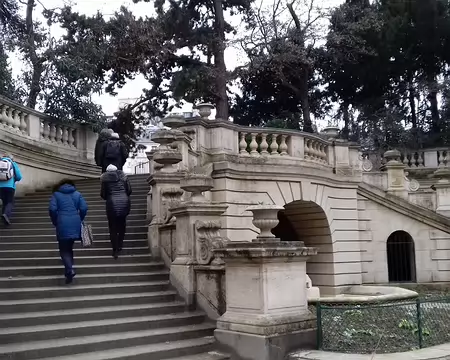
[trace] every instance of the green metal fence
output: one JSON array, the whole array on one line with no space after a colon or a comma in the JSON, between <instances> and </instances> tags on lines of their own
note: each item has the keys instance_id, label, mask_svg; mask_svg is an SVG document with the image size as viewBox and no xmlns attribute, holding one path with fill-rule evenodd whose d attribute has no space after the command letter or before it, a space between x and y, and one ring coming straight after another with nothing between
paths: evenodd
<instances>
[{"instance_id":1,"label":"green metal fence","mask_svg":"<svg viewBox=\"0 0 450 360\"><path fill-rule=\"evenodd\" d=\"M437 345L450 342L450 297L434 299L420 299L408 301L359 305L351 304L316 304L317 320L317 343L320 350L351 353L384 353L403 352Z\"/></svg>"}]
</instances>

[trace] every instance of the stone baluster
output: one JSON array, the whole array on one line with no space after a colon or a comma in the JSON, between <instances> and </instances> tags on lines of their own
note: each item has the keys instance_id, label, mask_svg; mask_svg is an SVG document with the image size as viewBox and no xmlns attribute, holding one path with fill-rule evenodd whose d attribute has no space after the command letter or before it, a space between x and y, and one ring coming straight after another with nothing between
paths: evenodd
<instances>
[{"instance_id":1,"label":"stone baluster","mask_svg":"<svg viewBox=\"0 0 450 360\"><path fill-rule=\"evenodd\" d=\"M58 125L55 125L55 131L56 129L55 138L56 143L61 144L62 142L62 126Z\"/></svg>"},{"instance_id":2,"label":"stone baluster","mask_svg":"<svg viewBox=\"0 0 450 360\"><path fill-rule=\"evenodd\" d=\"M408 154L406 151L403 155L403 161L402 161L405 166L408 167L409 167L409 159Z\"/></svg>"},{"instance_id":3,"label":"stone baluster","mask_svg":"<svg viewBox=\"0 0 450 360\"><path fill-rule=\"evenodd\" d=\"M288 151L288 147L286 142L287 138L287 135L281 135L281 140L279 148L280 150L280 155L283 156L287 156L288 154L287 149Z\"/></svg>"},{"instance_id":4,"label":"stone baluster","mask_svg":"<svg viewBox=\"0 0 450 360\"><path fill-rule=\"evenodd\" d=\"M20 118L19 114L22 112L19 110L13 109L12 112L12 126L15 131L18 132L20 131Z\"/></svg>"},{"instance_id":5,"label":"stone baluster","mask_svg":"<svg viewBox=\"0 0 450 360\"><path fill-rule=\"evenodd\" d=\"M6 105L0 105L0 125L5 126L6 126L6 121L7 123L6 116Z\"/></svg>"},{"instance_id":6,"label":"stone baluster","mask_svg":"<svg viewBox=\"0 0 450 360\"><path fill-rule=\"evenodd\" d=\"M14 125L13 113L14 109L11 107L7 107L7 112L6 110L7 116L7 118L6 119L8 128L13 129Z\"/></svg>"},{"instance_id":7,"label":"stone baluster","mask_svg":"<svg viewBox=\"0 0 450 360\"><path fill-rule=\"evenodd\" d=\"M56 131L57 133L56 125L54 123L50 123L50 126L49 139L51 142L55 142L56 140Z\"/></svg>"},{"instance_id":8,"label":"stone baluster","mask_svg":"<svg viewBox=\"0 0 450 360\"><path fill-rule=\"evenodd\" d=\"M63 126L62 129L62 142L64 146L68 146L68 137L69 139L68 132L68 128L67 126Z\"/></svg>"},{"instance_id":9,"label":"stone baluster","mask_svg":"<svg viewBox=\"0 0 450 360\"><path fill-rule=\"evenodd\" d=\"M48 141L49 141L50 129L50 124L45 120L42 121L41 132L41 136L43 140Z\"/></svg>"},{"instance_id":10,"label":"stone baluster","mask_svg":"<svg viewBox=\"0 0 450 360\"><path fill-rule=\"evenodd\" d=\"M267 134L263 133L261 135L260 152L261 155L266 156L269 154L267 150L269 146L268 142L267 141Z\"/></svg>"},{"instance_id":11,"label":"stone baluster","mask_svg":"<svg viewBox=\"0 0 450 360\"><path fill-rule=\"evenodd\" d=\"M75 134L76 130L73 128L68 128L68 144L70 147L74 147L76 146L75 141Z\"/></svg>"},{"instance_id":12,"label":"stone baluster","mask_svg":"<svg viewBox=\"0 0 450 360\"><path fill-rule=\"evenodd\" d=\"M424 167L424 157L423 152L418 152L417 166L420 167Z\"/></svg>"},{"instance_id":13,"label":"stone baluster","mask_svg":"<svg viewBox=\"0 0 450 360\"><path fill-rule=\"evenodd\" d=\"M21 132L27 134L28 130L28 121L29 117L27 113L21 112L20 115L20 123L19 128Z\"/></svg>"},{"instance_id":14,"label":"stone baluster","mask_svg":"<svg viewBox=\"0 0 450 360\"><path fill-rule=\"evenodd\" d=\"M257 150L258 148L258 144L256 140L257 133L251 133L251 141L249 145L250 151L250 155L253 156L258 156L259 154Z\"/></svg>"},{"instance_id":15,"label":"stone baluster","mask_svg":"<svg viewBox=\"0 0 450 360\"><path fill-rule=\"evenodd\" d=\"M271 142L270 147L271 153L270 151L271 156L280 156L279 152L278 151L277 135L273 134L271 136Z\"/></svg>"},{"instance_id":16,"label":"stone baluster","mask_svg":"<svg viewBox=\"0 0 450 360\"><path fill-rule=\"evenodd\" d=\"M306 160L310 160L311 158L311 140L309 139L305 139L304 144L305 142L304 156Z\"/></svg>"},{"instance_id":17,"label":"stone baluster","mask_svg":"<svg viewBox=\"0 0 450 360\"><path fill-rule=\"evenodd\" d=\"M248 155L247 149L246 134L247 133L241 132L240 135L239 150L240 154L245 156Z\"/></svg>"},{"instance_id":18,"label":"stone baluster","mask_svg":"<svg viewBox=\"0 0 450 360\"><path fill-rule=\"evenodd\" d=\"M312 143L312 150L313 160L316 161L320 158L319 157L318 145L317 141L313 140Z\"/></svg>"},{"instance_id":19,"label":"stone baluster","mask_svg":"<svg viewBox=\"0 0 450 360\"><path fill-rule=\"evenodd\" d=\"M326 164L327 162L327 157L326 150L327 148L325 144L320 144L321 161L322 163Z\"/></svg>"},{"instance_id":20,"label":"stone baluster","mask_svg":"<svg viewBox=\"0 0 450 360\"><path fill-rule=\"evenodd\" d=\"M438 150L438 165L439 167L443 167L444 165L444 152L442 150Z\"/></svg>"}]
</instances>

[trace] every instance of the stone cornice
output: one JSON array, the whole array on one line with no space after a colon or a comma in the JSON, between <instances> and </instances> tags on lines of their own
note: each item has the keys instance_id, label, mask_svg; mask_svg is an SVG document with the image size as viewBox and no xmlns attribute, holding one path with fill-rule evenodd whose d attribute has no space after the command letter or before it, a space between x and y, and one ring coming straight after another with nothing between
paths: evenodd
<instances>
[{"instance_id":1,"label":"stone cornice","mask_svg":"<svg viewBox=\"0 0 450 360\"><path fill-rule=\"evenodd\" d=\"M363 196L379 204L404 215L410 217L427 225L431 226L447 233L450 233L450 219L444 216L438 214L428 209L412 204L409 202L393 195L388 194L378 188L362 183L358 188L358 194Z\"/></svg>"},{"instance_id":2,"label":"stone cornice","mask_svg":"<svg viewBox=\"0 0 450 360\"><path fill-rule=\"evenodd\" d=\"M255 180L259 181L263 180L272 181L285 181L298 182L306 179L307 180L319 184L325 184L345 188L357 188L361 180L360 174L353 176L338 175L312 167L301 166L271 165L270 167L264 166L266 164L254 164L250 165L244 164L237 164L225 161L218 163L214 163L214 168L212 176L215 179L226 177L227 178L239 180Z\"/></svg>"}]
</instances>

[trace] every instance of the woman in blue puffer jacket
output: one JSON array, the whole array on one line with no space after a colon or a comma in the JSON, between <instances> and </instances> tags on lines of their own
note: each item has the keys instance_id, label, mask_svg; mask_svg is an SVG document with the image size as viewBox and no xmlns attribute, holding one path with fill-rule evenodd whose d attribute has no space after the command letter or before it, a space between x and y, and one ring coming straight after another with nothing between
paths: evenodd
<instances>
[{"instance_id":1,"label":"woman in blue puffer jacket","mask_svg":"<svg viewBox=\"0 0 450 360\"><path fill-rule=\"evenodd\" d=\"M74 242L81 239L81 224L87 213L88 207L80 192L76 190L74 183L70 180L65 179L59 182L53 189L53 194L50 200L49 213L51 220L56 229L56 233L59 246L60 255L65 268L66 285L71 283L76 273L73 267L73 250Z\"/></svg>"}]
</instances>

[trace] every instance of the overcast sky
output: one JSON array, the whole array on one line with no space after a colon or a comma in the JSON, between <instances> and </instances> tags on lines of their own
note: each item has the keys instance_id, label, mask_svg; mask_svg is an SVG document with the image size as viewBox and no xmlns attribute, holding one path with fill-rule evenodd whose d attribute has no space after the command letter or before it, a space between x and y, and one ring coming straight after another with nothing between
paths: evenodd
<instances>
[{"instance_id":1,"label":"overcast sky","mask_svg":"<svg viewBox=\"0 0 450 360\"><path fill-rule=\"evenodd\" d=\"M73 4L74 9L79 12L88 15L92 15L99 11L106 16L112 15L116 11L123 5L127 6L136 14L143 16L148 15L152 15L153 7L153 3L148 3L142 2L135 4L130 0L76 0ZM94 100L101 105L106 115L111 115L118 110L119 103L119 99L136 98L140 96L142 89L147 86L147 82L141 76L127 83L123 88L118 91L118 96L114 97L106 94L98 95L94 95ZM241 64L246 60L239 49L230 47L226 51L225 57L227 68L230 70ZM59 7L64 4L64 0L40 0L40 3L48 9ZM327 8L337 6L346 0L317 0L320 5ZM11 64L14 74L19 74L21 70L22 65L19 59L13 58ZM56 28L52 28L52 36L58 37L61 31ZM189 104L183 107L182 111L190 111L193 106ZM42 8L39 4L36 13L42 13ZM265 0L271 4L272 0ZM298 0L302 2L307 0Z\"/></svg>"}]
</instances>

